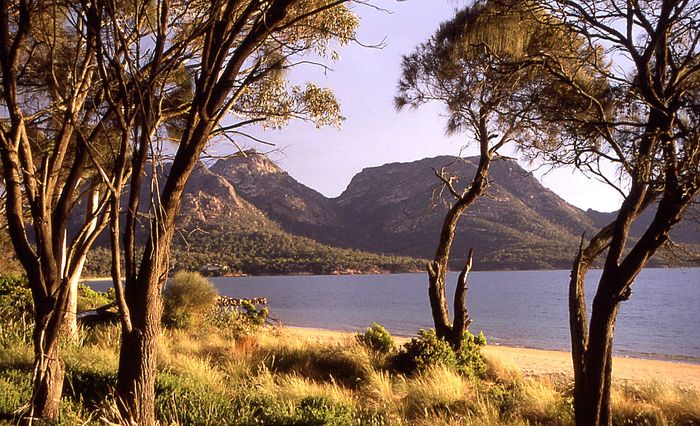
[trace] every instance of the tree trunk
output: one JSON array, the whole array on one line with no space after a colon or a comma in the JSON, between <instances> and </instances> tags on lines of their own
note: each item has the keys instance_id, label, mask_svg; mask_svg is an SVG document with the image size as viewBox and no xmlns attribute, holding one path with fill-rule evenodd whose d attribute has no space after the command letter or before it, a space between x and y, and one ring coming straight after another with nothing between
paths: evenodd
<instances>
[{"instance_id":1,"label":"tree trunk","mask_svg":"<svg viewBox=\"0 0 700 426\"><path fill-rule=\"evenodd\" d=\"M582 237L577 256L570 276L568 305L569 309L569 320L572 349L572 356L574 375L574 387L573 391L574 399L574 409L575 413L582 413L584 408L581 405L584 399L583 392L585 356L588 339L588 333L586 306L584 287L586 274L588 269L588 265L587 261L583 259L584 254L583 247L584 236Z\"/></svg>"},{"instance_id":2,"label":"tree trunk","mask_svg":"<svg viewBox=\"0 0 700 426\"><path fill-rule=\"evenodd\" d=\"M585 367L582 392L583 400L580 405L580 409L576 414L577 425L610 425L612 420L610 416L610 388L612 368L612 348L615 323L619 307L619 302L609 297L598 295L594 299L589 332L588 346L585 356Z\"/></svg>"},{"instance_id":3,"label":"tree trunk","mask_svg":"<svg viewBox=\"0 0 700 426\"><path fill-rule=\"evenodd\" d=\"M40 306L36 306L36 324L33 336L35 355L34 364L33 391L29 413L22 423L31 423L34 419L49 420L58 419L60 411L60 401L62 392L65 370L63 362L59 359L59 344L58 340L62 319L58 314L59 309L48 309L45 305L49 302L45 302Z\"/></svg>"},{"instance_id":4,"label":"tree trunk","mask_svg":"<svg viewBox=\"0 0 700 426\"><path fill-rule=\"evenodd\" d=\"M448 211L443 222L440 238L433 261L427 264L429 279L429 286L428 291L431 309L437 337L447 340L455 350L461 349L463 335L470 322L467 317L466 298L466 279L472 265L472 250L469 251L468 258L458 280L454 303L455 314L455 325L450 319L446 293L446 277L449 259L458 221L463 213L485 190L488 185L487 177L493 153L488 149L488 138L481 140L481 155L478 167L469 190L460 195L452 185L452 181L448 179L440 172L435 171L436 175L450 190L456 201Z\"/></svg>"},{"instance_id":5,"label":"tree trunk","mask_svg":"<svg viewBox=\"0 0 700 426\"><path fill-rule=\"evenodd\" d=\"M126 300L128 305L131 322L131 330L122 329L122 343L120 353L117 383L117 394L119 398L121 411L131 421L141 426L148 426L156 424L155 411L155 387L158 335L159 337L163 305L161 295L163 280L158 274L154 273L145 277L144 283L140 280L134 283L127 283L127 289ZM170 244L163 244L167 248Z\"/></svg>"},{"instance_id":6,"label":"tree trunk","mask_svg":"<svg viewBox=\"0 0 700 426\"><path fill-rule=\"evenodd\" d=\"M74 270L68 280L68 298L63 327L63 333L66 338L71 341L75 341L78 335L77 332L78 286L87 257L87 250L80 257ZM98 218L96 214L100 199L100 191L96 188L91 188L86 207L86 218L88 225L87 233L92 233L97 227ZM64 241L64 253L63 258L66 259L66 244L67 238Z\"/></svg>"},{"instance_id":7,"label":"tree trunk","mask_svg":"<svg viewBox=\"0 0 700 426\"><path fill-rule=\"evenodd\" d=\"M435 263L428 263L429 282L428 293L435 330L438 338L449 339L452 335L452 324L449 317L447 306L445 276L446 278L446 266Z\"/></svg>"},{"instance_id":8,"label":"tree trunk","mask_svg":"<svg viewBox=\"0 0 700 426\"><path fill-rule=\"evenodd\" d=\"M69 341L74 341L78 338L77 317L77 312L78 306L77 302L78 290L78 286L80 279L80 272L70 278L68 282L69 291L67 305L62 329L64 337ZM84 264L84 260L80 262ZM82 269L81 265L80 269Z\"/></svg>"},{"instance_id":9,"label":"tree trunk","mask_svg":"<svg viewBox=\"0 0 700 426\"><path fill-rule=\"evenodd\" d=\"M472 267L473 259L473 249L470 249L467 260L458 278L453 304L454 312L454 320L450 342L455 351L461 349L465 332L471 323L471 320L468 315L468 311L466 303L466 298L468 289L467 284L468 275Z\"/></svg>"},{"instance_id":10,"label":"tree trunk","mask_svg":"<svg viewBox=\"0 0 700 426\"><path fill-rule=\"evenodd\" d=\"M128 332L123 329L118 372L117 391L122 407L122 411L129 416L130 420L139 425L152 425L156 423L154 408L155 404L155 386L157 351L157 336L159 335L162 310L162 304L159 294L156 298L149 294L139 306L130 305L130 310L132 330Z\"/></svg>"}]
</instances>

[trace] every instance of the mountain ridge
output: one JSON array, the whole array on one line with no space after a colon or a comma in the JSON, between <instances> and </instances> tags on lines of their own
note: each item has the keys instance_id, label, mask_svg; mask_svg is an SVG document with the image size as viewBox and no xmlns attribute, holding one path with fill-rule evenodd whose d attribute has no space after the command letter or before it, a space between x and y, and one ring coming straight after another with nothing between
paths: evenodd
<instances>
[{"instance_id":1,"label":"mountain ridge","mask_svg":"<svg viewBox=\"0 0 700 426\"><path fill-rule=\"evenodd\" d=\"M262 154L250 150L243 155L215 162L210 168L238 189L238 193L279 225L284 231L335 246L384 254L431 258L438 238L448 199L441 197L440 182L435 178L433 170L444 168L448 173L457 177L457 187L461 190L469 182L476 168L477 157L440 156L408 162L396 162L365 168L353 177L344 191L336 197L328 197L300 183ZM459 224L454 247L456 264L462 261L469 246L476 248L477 258L476 267L483 269L534 269L569 268L582 234L593 235L604 221L610 219L614 214L583 210L568 203L541 183L514 161L494 161L490 173L491 183L486 195L466 211Z\"/></svg>"}]
</instances>

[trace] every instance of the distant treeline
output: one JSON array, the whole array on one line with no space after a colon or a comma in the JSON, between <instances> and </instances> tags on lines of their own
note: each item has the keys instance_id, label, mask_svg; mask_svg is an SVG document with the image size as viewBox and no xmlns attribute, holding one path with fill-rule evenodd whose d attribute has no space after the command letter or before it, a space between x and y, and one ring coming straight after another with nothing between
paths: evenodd
<instances>
[{"instance_id":1,"label":"distant treeline","mask_svg":"<svg viewBox=\"0 0 700 426\"><path fill-rule=\"evenodd\" d=\"M219 265L225 268L227 273L234 274L267 275L286 274L380 273L385 272L412 272L424 270L425 260L399 256L388 256L364 252L356 250L331 247L307 238L299 237L284 233L261 231L242 233L213 232L195 233L188 238L187 245L182 241L177 241L172 251L172 265L174 269L201 270L208 265ZM111 262L109 249L98 247L91 251L85 267L85 276L109 276Z\"/></svg>"}]
</instances>

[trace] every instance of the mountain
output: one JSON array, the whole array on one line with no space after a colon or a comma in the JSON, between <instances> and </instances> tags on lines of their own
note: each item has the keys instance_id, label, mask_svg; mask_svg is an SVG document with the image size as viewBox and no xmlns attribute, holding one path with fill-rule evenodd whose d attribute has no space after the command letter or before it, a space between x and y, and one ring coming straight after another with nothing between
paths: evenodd
<instances>
[{"instance_id":1,"label":"mountain","mask_svg":"<svg viewBox=\"0 0 700 426\"><path fill-rule=\"evenodd\" d=\"M475 267L491 269L536 269L569 267L572 253L582 232L593 229L593 221L582 211L570 205L540 184L533 176L512 161L496 161L491 168L488 192L464 213L459 223L453 248L455 262L460 263L471 246L476 252ZM360 249L427 257L433 256L450 194L441 192L441 186L433 171L443 169L457 178L456 186L459 191L470 182L478 163L478 157L459 159L444 156L407 163L396 163L365 169L353 178L348 187L336 200L353 226L361 230L352 244Z\"/></svg>"},{"instance_id":2,"label":"mountain","mask_svg":"<svg viewBox=\"0 0 700 426\"><path fill-rule=\"evenodd\" d=\"M393 163L365 169L356 175L339 197L330 199L298 182L262 154L250 152L245 155L217 161L210 169L235 187L240 196L251 203L288 233L304 236L329 245L378 253L424 258L432 258L449 198L441 189L433 171L444 167L446 172L457 177L457 187L462 190L470 181L477 167L478 157L462 158L443 156L406 163ZM537 179L513 161L501 160L493 163L490 173L490 184L487 194L470 207L460 220L453 249L453 266L459 266L471 246L476 250L475 267L483 269L532 269L569 268L583 232L592 236L604 222L614 219L614 214L584 211L569 204L554 193L541 185Z\"/></svg>"},{"instance_id":3,"label":"mountain","mask_svg":"<svg viewBox=\"0 0 700 426\"><path fill-rule=\"evenodd\" d=\"M260 153L249 152L246 157L235 157L217 162L211 168L236 188L240 196L248 200L288 232L309 237L328 244L378 253L425 258L432 257L449 200L441 197L439 182L432 171L445 167L447 172L458 177L458 184L469 182L476 169L478 158L457 159L445 156L404 163L394 163L366 169L354 177L344 192L336 199L329 199L298 182ZM561 268L570 265L571 252L576 246L582 232L592 232L595 222L581 210L570 205L546 188L514 162L498 161L491 166L492 182L488 194L467 211L460 222L454 248L456 262L462 261L469 247L474 247L478 255L476 266L483 268Z\"/></svg>"},{"instance_id":4,"label":"mountain","mask_svg":"<svg viewBox=\"0 0 700 426\"><path fill-rule=\"evenodd\" d=\"M237 156L217 161L211 168L211 172L216 173L237 189L243 197L265 213L267 217L276 222L287 232L297 235L303 235L323 243L339 244L335 237L341 233L344 222L334 201L297 181L262 154L252 151L243 156Z\"/></svg>"}]
</instances>

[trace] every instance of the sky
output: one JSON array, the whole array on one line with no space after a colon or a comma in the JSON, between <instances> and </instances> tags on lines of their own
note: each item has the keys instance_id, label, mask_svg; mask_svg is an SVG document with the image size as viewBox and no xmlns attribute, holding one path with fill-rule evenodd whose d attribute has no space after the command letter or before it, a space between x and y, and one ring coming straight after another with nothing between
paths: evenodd
<instances>
[{"instance_id":1,"label":"sky","mask_svg":"<svg viewBox=\"0 0 700 426\"><path fill-rule=\"evenodd\" d=\"M365 47L355 44L339 48L340 61L330 64L332 71L325 72L321 68L309 65L294 71L293 80L311 80L318 86L332 88L341 105L342 113L346 118L340 129L331 128L317 129L311 123L293 122L282 130L252 131L254 135L275 144L274 148L258 144L246 145L263 152L275 149L269 156L295 179L329 197L338 196L348 185L352 177L364 168L395 162L407 162L440 155L477 155L479 151L472 146L462 151L470 141L465 135L445 136L444 108L438 104L425 105L416 110L407 109L396 112L393 101L400 76L402 55L410 54L417 45L430 37L441 23L454 16L455 9L466 2L455 0L374 0L373 4L387 10L383 11L367 6L357 5L354 9L361 19L358 35L359 42L366 45L383 44L382 48ZM520 162L526 169L531 170L542 183L570 203L581 208L602 211L612 211L619 208L620 198L614 190L571 170L541 170L532 165Z\"/></svg>"}]
</instances>

